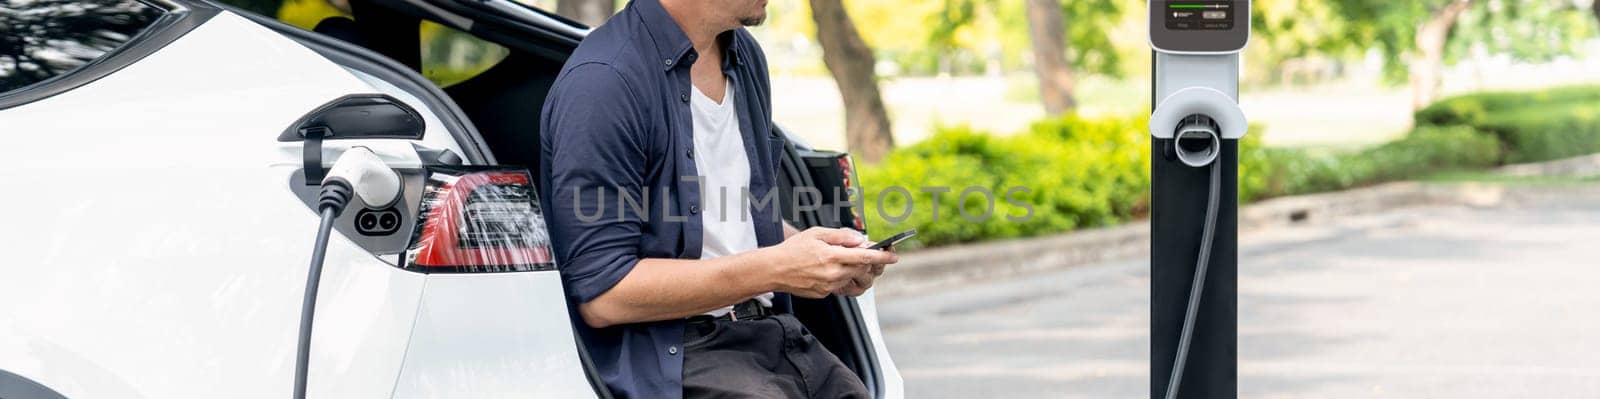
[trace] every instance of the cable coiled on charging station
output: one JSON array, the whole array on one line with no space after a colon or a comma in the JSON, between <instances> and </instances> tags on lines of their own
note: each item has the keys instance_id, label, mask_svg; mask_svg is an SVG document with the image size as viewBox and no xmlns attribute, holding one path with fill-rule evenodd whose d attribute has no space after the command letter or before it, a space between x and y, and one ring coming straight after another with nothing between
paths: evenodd
<instances>
[{"instance_id":1,"label":"cable coiled on charging station","mask_svg":"<svg viewBox=\"0 0 1600 399\"><path fill-rule=\"evenodd\" d=\"M1209 163L1210 179L1206 211L1195 273L1192 283L1171 376L1164 397L1168 399L1176 399L1188 355L1197 314L1214 239L1215 227L1220 199L1221 167L1214 162ZM1221 151L1219 146L1213 150Z\"/></svg>"}]
</instances>

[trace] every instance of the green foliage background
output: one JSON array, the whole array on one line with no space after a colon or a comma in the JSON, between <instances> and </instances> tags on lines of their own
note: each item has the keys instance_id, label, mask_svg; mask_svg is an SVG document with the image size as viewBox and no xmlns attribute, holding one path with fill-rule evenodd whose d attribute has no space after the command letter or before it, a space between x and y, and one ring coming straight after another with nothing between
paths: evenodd
<instances>
[{"instance_id":1,"label":"green foliage background","mask_svg":"<svg viewBox=\"0 0 1600 399\"><path fill-rule=\"evenodd\" d=\"M898 149L882 164L863 166L859 176L864 185L867 223L876 232L898 231L913 227L919 230L918 242L927 246L987 239L1030 236L1119 223L1146 208L1149 156L1147 135L1141 134L1143 119L1135 117L1090 120L1071 116L1038 122L1026 132L1004 138L964 127L942 128L932 139ZM980 194L962 195L969 187L983 188L994 195L992 202ZM984 221L968 221L961 212L976 218L992 205L994 213ZM895 224L884 216L899 217L908 206L911 210L905 220ZM950 191L936 194L924 188L944 188ZM908 197L887 187L903 187ZM1012 191L1016 186L1027 190Z\"/></svg>"},{"instance_id":2,"label":"green foliage background","mask_svg":"<svg viewBox=\"0 0 1600 399\"><path fill-rule=\"evenodd\" d=\"M1505 161L1510 163L1542 161L1600 152L1600 86L1573 86L1539 90L1486 92L1466 95L1445 99L1417 112L1416 119L1423 126L1457 126L1470 128L1495 137L1505 148Z\"/></svg>"},{"instance_id":3,"label":"green foliage background","mask_svg":"<svg viewBox=\"0 0 1600 399\"><path fill-rule=\"evenodd\" d=\"M1445 47L1445 63L1452 64L1478 51L1484 54L1503 54L1520 61L1539 62L1577 53L1580 40L1594 35L1594 16L1571 1L1549 0L1475 0L1455 24ZM1337 22L1325 24L1315 39L1301 43L1301 47L1289 50L1331 55L1352 56L1375 48L1384 60L1385 75L1391 83L1406 81L1408 57L1413 54L1417 29L1436 11L1456 0L1327 0L1313 2L1297 1L1298 6L1332 17ZM1270 23L1263 34L1270 37L1282 32Z\"/></svg>"},{"instance_id":4,"label":"green foliage background","mask_svg":"<svg viewBox=\"0 0 1600 399\"><path fill-rule=\"evenodd\" d=\"M908 248L1041 235L1119 224L1148 214L1150 146L1144 114L1094 119L1071 116L1039 121L1023 132L1000 136L959 126L941 128L931 139L895 150L884 163L862 166L859 172L864 194L868 227L875 237L916 227L920 235ZM1331 152L1310 149L1266 147L1260 144L1261 129L1255 126L1240 144L1239 194L1242 204L1280 196L1324 192L1459 171L1480 170L1502 164L1548 160L1600 151L1600 86L1579 86L1530 91L1482 93L1449 98L1417 113L1421 125L1399 140L1353 151ZM967 187L980 187L996 195L992 201L979 194L961 196ZM981 221L970 221L962 216L981 216L992 203L994 213ZM943 192L931 192L924 187L949 188ZM892 221L910 208L905 220Z\"/></svg>"}]
</instances>

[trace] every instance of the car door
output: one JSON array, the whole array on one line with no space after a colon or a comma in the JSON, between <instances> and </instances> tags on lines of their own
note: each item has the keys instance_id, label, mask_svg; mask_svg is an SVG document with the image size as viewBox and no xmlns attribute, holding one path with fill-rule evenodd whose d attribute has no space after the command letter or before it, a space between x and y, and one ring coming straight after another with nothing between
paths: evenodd
<instances>
[{"instance_id":1,"label":"car door","mask_svg":"<svg viewBox=\"0 0 1600 399\"><path fill-rule=\"evenodd\" d=\"M583 366L585 355L574 335L558 273L548 254L548 237L537 209L528 168L515 165L501 166L474 126L444 91L390 54L379 54L342 38L311 32L256 15L245 14L254 21L311 48L379 89L416 106L431 109L445 128L429 130L454 142L386 143L380 153L407 177L407 196L399 213L407 216L393 235L362 238L363 249L403 271L426 274L402 363L391 397L503 397L536 394L554 397L581 397L605 395L596 377ZM536 247L520 255L482 250L510 240L507 234L521 234ZM360 214L338 225L350 237L360 237ZM315 339L320 339L325 325L319 309ZM365 140L353 140L349 145L367 145ZM464 185L475 181L483 183L472 189ZM311 192L303 192L302 199L309 202ZM508 264L484 264L495 261L512 261ZM506 226L531 221L527 226ZM473 232L475 226L490 230ZM409 33L416 34L414 20ZM395 15L379 12L380 18Z\"/></svg>"},{"instance_id":2,"label":"car door","mask_svg":"<svg viewBox=\"0 0 1600 399\"><path fill-rule=\"evenodd\" d=\"M355 93L383 93L383 88L262 27L202 2L130 1L119 2L31 2L23 6L55 7L65 13L32 25L54 26L123 20L105 7L158 8L171 29L126 35L131 45L38 87L52 90L0 110L0 122L17 148L1 177L35 194L0 198L0 205L28 210L7 218L8 226L34 226L2 232L7 251L18 256L0 267L0 368L70 397L207 397L223 391L232 397L282 397L290 392L299 307L316 217L295 195L293 179L302 164L298 145L275 140L294 121L331 100ZM328 325L314 350L316 362L339 377L314 380L319 392L342 397L380 397L392 391L423 290L424 276L400 271L344 234L329 242L327 288L318 319ZM434 139L412 143L365 143L393 156L403 146L452 147L447 134L433 134Z\"/></svg>"}]
</instances>

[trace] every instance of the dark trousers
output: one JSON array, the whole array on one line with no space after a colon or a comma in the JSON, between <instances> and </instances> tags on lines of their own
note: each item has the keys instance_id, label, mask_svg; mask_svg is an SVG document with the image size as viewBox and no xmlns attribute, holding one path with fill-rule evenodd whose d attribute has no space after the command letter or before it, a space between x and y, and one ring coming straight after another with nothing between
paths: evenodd
<instances>
[{"instance_id":1,"label":"dark trousers","mask_svg":"<svg viewBox=\"0 0 1600 399\"><path fill-rule=\"evenodd\" d=\"M684 335L683 396L688 398L869 398L868 394L861 380L835 356L827 350L791 315L782 314L755 319L723 320L688 323Z\"/></svg>"}]
</instances>

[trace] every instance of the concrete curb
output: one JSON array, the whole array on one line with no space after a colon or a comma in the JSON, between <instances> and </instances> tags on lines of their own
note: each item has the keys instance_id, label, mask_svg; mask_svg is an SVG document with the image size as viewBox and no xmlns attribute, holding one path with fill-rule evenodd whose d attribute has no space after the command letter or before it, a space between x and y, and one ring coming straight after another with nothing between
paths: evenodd
<instances>
[{"instance_id":1,"label":"concrete curb","mask_svg":"<svg viewBox=\"0 0 1600 399\"><path fill-rule=\"evenodd\" d=\"M1587 176L1600 175L1600 154L1588 155L1547 162L1504 166L1498 169L1495 173L1511 176Z\"/></svg>"},{"instance_id":2,"label":"concrete curb","mask_svg":"<svg viewBox=\"0 0 1600 399\"><path fill-rule=\"evenodd\" d=\"M988 242L930 249L902 255L899 264L890 267L874 286L877 297L893 297L978 281L1012 277L1121 259L1131 259L1148 256L1150 242L1148 221L1137 221L1125 225L1085 230L1049 236ZM1475 183L1439 184L1398 182L1342 191L1271 199L1243 207L1239 211L1240 234L1271 227L1315 224L1336 219L1373 214L1411 207L1442 205L1486 207L1558 196L1579 195L1600 197L1600 185L1573 187L1544 187ZM1513 165L1500 168L1497 173L1520 176L1563 176L1600 174L1600 154L1536 164Z\"/></svg>"}]
</instances>

